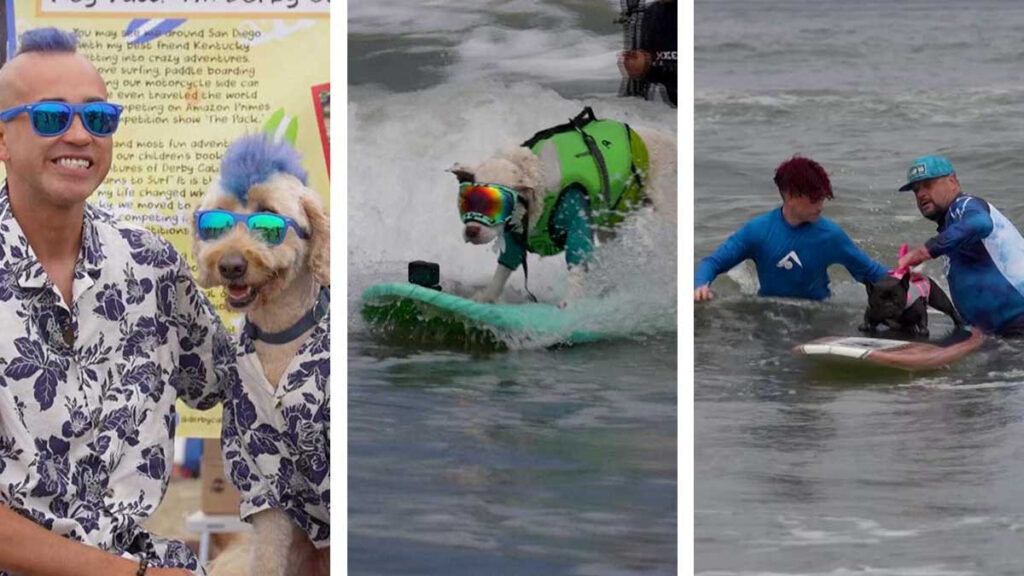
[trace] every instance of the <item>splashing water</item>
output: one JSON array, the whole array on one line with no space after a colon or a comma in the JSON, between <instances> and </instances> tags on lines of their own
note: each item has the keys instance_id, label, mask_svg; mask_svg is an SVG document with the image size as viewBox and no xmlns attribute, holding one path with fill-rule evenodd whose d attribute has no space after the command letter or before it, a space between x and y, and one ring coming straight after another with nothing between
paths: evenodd
<instances>
[{"instance_id":1,"label":"splashing water","mask_svg":"<svg viewBox=\"0 0 1024 576\"><path fill-rule=\"evenodd\" d=\"M517 145L537 131L566 121L589 104L600 117L614 118L635 125L675 127L675 112L658 103L609 99L571 100L531 83L488 82L450 83L414 93L394 94L367 87L353 89L349 109L349 214L350 320L358 316L360 293L372 283L405 280L407 261L426 260L439 263L443 286L461 294L488 283L498 261L494 246L476 246L463 242L456 202L456 178L446 170L457 162L473 165L509 146ZM646 208L630 216L617 229L617 238L597 248L593 268L588 274L586 298L573 304L580 312L573 329L639 335L676 330L676 225ZM532 255L529 262L529 289L542 301L556 303L563 297L567 273L563 256L540 259ZM523 274L517 270L506 287L506 301L523 301ZM500 336L512 348L548 345L546 341L516 339Z\"/></svg>"}]
</instances>

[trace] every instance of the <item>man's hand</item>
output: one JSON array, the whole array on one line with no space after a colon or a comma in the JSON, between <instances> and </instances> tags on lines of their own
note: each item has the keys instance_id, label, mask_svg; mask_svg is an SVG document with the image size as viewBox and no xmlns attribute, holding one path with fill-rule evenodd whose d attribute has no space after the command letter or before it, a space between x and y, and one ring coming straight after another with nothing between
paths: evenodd
<instances>
[{"instance_id":1,"label":"man's hand","mask_svg":"<svg viewBox=\"0 0 1024 576\"><path fill-rule=\"evenodd\" d=\"M900 258L897 264L897 269L910 268L933 258L928 251L923 245L909 252Z\"/></svg>"},{"instance_id":2,"label":"man's hand","mask_svg":"<svg viewBox=\"0 0 1024 576\"><path fill-rule=\"evenodd\" d=\"M710 301L714 298L714 294L711 292L709 284L705 284L695 289L694 296L694 302Z\"/></svg>"},{"instance_id":3,"label":"man's hand","mask_svg":"<svg viewBox=\"0 0 1024 576\"><path fill-rule=\"evenodd\" d=\"M627 75L631 78L643 78L647 73L651 65L652 57L651 53L643 50L631 50L623 52L622 57L622 64Z\"/></svg>"}]
</instances>

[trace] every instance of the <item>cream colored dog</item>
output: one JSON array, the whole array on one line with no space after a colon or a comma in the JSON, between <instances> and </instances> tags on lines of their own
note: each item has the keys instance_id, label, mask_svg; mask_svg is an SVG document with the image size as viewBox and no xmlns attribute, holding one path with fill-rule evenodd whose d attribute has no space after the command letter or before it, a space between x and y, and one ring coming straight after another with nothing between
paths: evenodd
<instances>
[{"instance_id":1,"label":"cream colored dog","mask_svg":"<svg viewBox=\"0 0 1024 576\"><path fill-rule=\"evenodd\" d=\"M328 421L324 421L329 397L325 374L303 372L319 358L318 370L326 370L321 361L330 354L324 293L329 298L329 219L319 195L304 184L305 176L294 150L259 135L245 137L232 144L225 155L220 179L213 183L199 205L193 225L193 254L198 267L198 282L205 287L224 286L228 308L245 313L247 325L239 340L239 382L230 388L225 406L224 445L226 468L244 496L241 515L253 524L253 536L231 545L214 563L212 574L266 576L325 574L329 573L329 511L323 486L329 486ZM252 213L268 213L289 219L282 238L278 228L266 229L267 222L249 218ZM246 372L246 365L255 366L256 373Z\"/></svg>"},{"instance_id":2,"label":"cream colored dog","mask_svg":"<svg viewBox=\"0 0 1024 576\"><path fill-rule=\"evenodd\" d=\"M463 238L467 242L479 245L487 244L502 236L507 228L532 230L536 228L542 215L545 197L550 190L560 190L562 179L557 154L553 146L544 146L539 155L524 146L507 149L473 167L457 163L450 169L460 181L498 184L513 189L520 199L517 203L508 222L493 227L476 220L464 221ZM656 213L672 222L676 220L677 191L676 184L676 144L671 136L649 128L631 127L642 139L647 149L649 160L649 171L644 176L644 197ZM490 284L473 295L474 301L493 302L500 298L512 270L499 263ZM559 305L563 306L582 297L584 292L585 267L570 265L565 296ZM602 230L594 230L603 241L613 236Z\"/></svg>"}]
</instances>

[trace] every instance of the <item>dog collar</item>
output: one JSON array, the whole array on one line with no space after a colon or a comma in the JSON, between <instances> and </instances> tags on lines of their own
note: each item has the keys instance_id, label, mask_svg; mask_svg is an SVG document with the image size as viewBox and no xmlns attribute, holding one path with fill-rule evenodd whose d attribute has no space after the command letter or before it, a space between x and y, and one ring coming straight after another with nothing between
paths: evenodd
<instances>
[{"instance_id":1,"label":"dog collar","mask_svg":"<svg viewBox=\"0 0 1024 576\"><path fill-rule=\"evenodd\" d=\"M246 318L243 330L248 337L253 340L260 340L272 344L283 344L293 341L318 323L326 314L329 308L330 298L330 289L326 286L321 288L316 304L292 326L284 331L276 332L264 332Z\"/></svg>"}]
</instances>

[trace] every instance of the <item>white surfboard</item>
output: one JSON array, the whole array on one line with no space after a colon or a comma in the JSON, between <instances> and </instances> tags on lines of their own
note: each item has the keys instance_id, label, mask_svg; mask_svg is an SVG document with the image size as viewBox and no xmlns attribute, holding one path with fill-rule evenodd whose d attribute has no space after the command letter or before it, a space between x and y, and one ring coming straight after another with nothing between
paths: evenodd
<instances>
[{"instance_id":1,"label":"white surfboard","mask_svg":"<svg viewBox=\"0 0 1024 576\"><path fill-rule=\"evenodd\" d=\"M840 337L838 338L827 338L818 340L799 346L800 352L807 355L829 355L861 359L875 351L882 350L893 350L904 347L912 343L906 341L861 337Z\"/></svg>"},{"instance_id":2,"label":"white surfboard","mask_svg":"<svg viewBox=\"0 0 1024 576\"><path fill-rule=\"evenodd\" d=\"M898 340L861 337L826 337L796 346L793 350L794 354L827 359L849 359L908 370L925 370L942 368L951 364L979 347L985 338L980 331L973 330L968 338L946 346L924 342L911 342Z\"/></svg>"}]
</instances>

